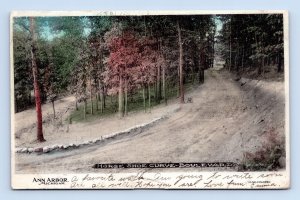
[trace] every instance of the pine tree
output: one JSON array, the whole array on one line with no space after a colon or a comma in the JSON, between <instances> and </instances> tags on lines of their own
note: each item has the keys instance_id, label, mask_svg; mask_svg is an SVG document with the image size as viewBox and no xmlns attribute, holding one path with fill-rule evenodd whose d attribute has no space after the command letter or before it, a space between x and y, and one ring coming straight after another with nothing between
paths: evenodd
<instances>
[{"instance_id":1,"label":"pine tree","mask_svg":"<svg viewBox=\"0 0 300 200\"><path fill-rule=\"evenodd\" d=\"M36 44L35 25L35 19L32 17L30 17L30 21L31 41L31 56L32 70L34 82L34 91L36 107L37 119L37 140L41 142L45 141L43 134L42 119L42 114L41 101L39 85L38 80L38 67L36 61Z\"/></svg>"}]
</instances>

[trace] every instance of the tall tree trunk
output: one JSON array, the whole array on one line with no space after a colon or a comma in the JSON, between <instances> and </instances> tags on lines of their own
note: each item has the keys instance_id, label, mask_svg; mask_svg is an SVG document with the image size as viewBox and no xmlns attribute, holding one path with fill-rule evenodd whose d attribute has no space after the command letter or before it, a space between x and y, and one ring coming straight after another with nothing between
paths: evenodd
<instances>
[{"instance_id":1,"label":"tall tree trunk","mask_svg":"<svg viewBox=\"0 0 300 200\"><path fill-rule=\"evenodd\" d=\"M125 77L125 117L128 113L128 89L127 80Z\"/></svg>"},{"instance_id":2,"label":"tall tree trunk","mask_svg":"<svg viewBox=\"0 0 300 200\"><path fill-rule=\"evenodd\" d=\"M239 47L235 56L235 65L234 63L237 75L239 75L239 66L238 61L239 51Z\"/></svg>"},{"instance_id":3,"label":"tall tree trunk","mask_svg":"<svg viewBox=\"0 0 300 200\"><path fill-rule=\"evenodd\" d=\"M90 91L90 95L91 109L91 114L93 115L94 114L93 101L92 88Z\"/></svg>"},{"instance_id":4,"label":"tall tree trunk","mask_svg":"<svg viewBox=\"0 0 300 200\"><path fill-rule=\"evenodd\" d=\"M103 86L103 109L107 108L106 107L106 96L105 91L105 87L103 84L102 88Z\"/></svg>"},{"instance_id":5,"label":"tall tree trunk","mask_svg":"<svg viewBox=\"0 0 300 200\"><path fill-rule=\"evenodd\" d=\"M18 111L17 102L15 97L14 99L14 113L17 113Z\"/></svg>"},{"instance_id":6,"label":"tall tree trunk","mask_svg":"<svg viewBox=\"0 0 300 200\"><path fill-rule=\"evenodd\" d=\"M86 99L84 99L84 103L83 114L83 118L86 119L86 113L87 107L87 103Z\"/></svg>"},{"instance_id":7,"label":"tall tree trunk","mask_svg":"<svg viewBox=\"0 0 300 200\"><path fill-rule=\"evenodd\" d=\"M35 55L36 51L36 46L35 25L35 21L33 17L30 17L30 28L32 40L31 49L31 58L32 70L34 82L35 104L36 103L37 123L37 140L41 142L45 141L43 134L42 119L42 113L41 102L40 91L38 83L38 69L37 67Z\"/></svg>"},{"instance_id":8,"label":"tall tree trunk","mask_svg":"<svg viewBox=\"0 0 300 200\"><path fill-rule=\"evenodd\" d=\"M100 101L101 105L100 107L101 109L101 113L103 113L105 106L105 93L104 89L105 90L103 82L103 80L99 80L98 85L99 83L100 94L100 98L99 96L101 103ZM101 74L102 74L104 70L103 67L103 53L101 49L100 51L100 68Z\"/></svg>"},{"instance_id":9,"label":"tall tree trunk","mask_svg":"<svg viewBox=\"0 0 300 200\"><path fill-rule=\"evenodd\" d=\"M104 96L103 89L102 87L101 98L101 113L105 112L104 111Z\"/></svg>"},{"instance_id":10,"label":"tall tree trunk","mask_svg":"<svg viewBox=\"0 0 300 200\"><path fill-rule=\"evenodd\" d=\"M95 100L96 104L95 102L96 107L96 111L100 110L99 109L98 104L99 99L99 95L100 94L96 93L96 102Z\"/></svg>"},{"instance_id":11,"label":"tall tree trunk","mask_svg":"<svg viewBox=\"0 0 300 200\"><path fill-rule=\"evenodd\" d=\"M196 65L195 64L195 58L193 55L193 62L191 66L190 65L191 73L191 78L192 80L191 81L194 86L195 74L195 70L194 69Z\"/></svg>"},{"instance_id":12,"label":"tall tree trunk","mask_svg":"<svg viewBox=\"0 0 300 200\"><path fill-rule=\"evenodd\" d=\"M157 96L157 83L155 80L154 84L153 88L154 86L154 100L157 102L158 101Z\"/></svg>"},{"instance_id":13,"label":"tall tree trunk","mask_svg":"<svg viewBox=\"0 0 300 200\"><path fill-rule=\"evenodd\" d=\"M265 58L266 57L262 56L261 63L261 72L264 76L265 69L265 65L264 67L265 63ZM261 36L260 39L260 52L263 56L264 55L263 44L263 42L262 44L263 40Z\"/></svg>"},{"instance_id":14,"label":"tall tree trunk","mask_svg":"<svg viewBox=\"0 0 300 200\"><path fill-rule=\"evenodd\" d=\"M76 97L75 102L75 108L77 112L78 110L78 101Z\"/></svg>"},{"instance_id":15,"label":"tall tree trunk","mask_svg":"<svg viewBox=\"0 0 300 200\"><path fill-rule=\"evenodd\" d=\"M100 90L99 94L100 106L100 110L102 114L104 110L103 98L104 94L103 96L104 90L103 92L103 87L100 80L98 82L99 90Z\"/></svg>"},{"instance_id":16,"label":"tall tree trunk","mask_svg":"<svg viewBox=\"0 0 300 200\"><path fill-rule=\"evenodd\" d=\"M144 111L146 114L146 103L145 90L145 86L143 86L143 101Z\"/></svg>"},{"instance_id":17,"label":"tall tree trunk","mask_svg":"<svg viewBox=\"0 0 300 200\"><path fill-rule=\"evenodd\" d=\"M32 103L32 99L30 89L28 92L28 104L31 105Z\"/></svg>"},{"instance_id":18,"label":"tall tree trunk","mask_svg":"<svg viewBox=\"0 0 300 200\"><path fill-rule=\"evenodd\" d=\"M180 98L180 70L179 66L177 70L178 75L178 79L177 82L178 80L177 94L177 98Z\"/></svg>"},{"instance_id":19,"label":"tall tree trunk","mask_svg":"<svg viewBox=\"0 0 300 200\"><path fill-rule=\"evenodd\" d=\"M119 91L115 97L115 103L114 101L115 108L115 112L119 111L118 110L118 104L119 98L118 100L119 96Z\"/></svg>"},{"instance_id":20,"label":"tall tree trunk","mask_svg":"<svg viewBox=\"0 0 300 200\"><path fill-rule=\"evenodd\" d=\"M180 78L179 76L180 82L180 86L179 84L180 92L180 103L184 103L184 95L183 78L183 46L182 41L181 30L180 25L178 19L177 21L177 26L178 36L179 52L179 72Z\"/></svg>"},{"instance_id":21,"label":"tall tree trunk","mask_svg":"<svg viewBox=\"0 0 300 200\"><path fill-rule=\"evenodd\" d=\"M262 58L259 58L259 62L258 63L257 61L258 65L257 75L261 75L262 69ZM258 44L257 34L255 34L256 49L256 51L260 54L261 53L260 46Z\"/></svg>"},{"instance_id":22,"label":"tall tree trunk","mask_svg":"<svg viewBox=\"0 0 300 200\"><path fill-rule=\"evenodd\" d=\"M230 52L230 56L229 67L229 71L231 71L232 61L232 37L231 39L232 28L231 23L232 25L232 17L230 17L230 42L229 40L230 46L229 50Z\"/></svg>"},{"instance_id":23,"label":"tall tree trunk","mask_svg":"<svg viewBox=\"0 0 300 200\"><path fill-rule=\"evenodd\" d=\"M166 87L165 76L165 65L163 65L162 68L163 68L162 71L162 78L163 84L162 82L163 86L163 96L165 104L166 106L167 104Z\"/></svg>"},{"instance_id":24,"label":"tall tree trunk","mask_svg":"<svg viewBox=\"0 0 300 200\"><path fill-rule=\"evenodd\" d=\"M282 55L279 51L278 55L278 59L277 72L282 72L282 62L283 58L282 60Z\"/></svg>"},{"instance_id":25,"label":"tall tree trunk","mask_svg":"<svg viewBox=\"0 0 300 200\"><path fill-rule=\"evenodd\" d=\"M52 102L53 116L54 120L56 116L55 108L55 106L54 102L56 101L52 100L51 102Z\"/></svg>"},{"instance_id":26,"label":"tall tree trunk","mask_svg":"<svg viewBox=\"0 0 300 200\"><path fill-rule=\"evenodd\" d=\"M201 80L202 77L201 73L202 71L203 54L201 48L200 51L199 62L198 77L198 81L200 85L202 82L202 78Z\"/></svg>"},{"instance_id":27,"label":"tall tree trunk","mask_svg":"<svg viewBox=\"0 0 300 200\"><path fill-rule=\"evenodd\" d=\"M245 52L245 48L243 47L242 60L241 69L242 67L242 73L244 70L244 60Z\"/></svg>"},{"instance_id":28,"label":"tall tree trunk","mask_svg":"<svg viewBox=\"0 0 300 200\"><path fill-rule=\"evenodd\" d=\"M212 41L212 61L211 66L213 69L215 62L215 43L216 31L214 31L214 33Z\"/></svg>"},{"instance_id":29,"label":"tall tree trunk","mask_svg":"<svg viewBox=\"0 0 300 200\"><path fill-rule=\"evenodd\" d=\"M199 70L198 74L199 73L198 77L199 81L199 85L200 84L204 83L204 71L205 65L204 67L205 63L205 58L206 60L205 56L206 57L204 54L204 50L202 49L200 52L200 57L199 66Z\"/></svg>"},{"instance_id":30,"label":"tall tree trunk","mask_svg":"<svg viewBox=\"0 0 300 200\"><path fill-rule=\"evenodd\" d=\"M149 97L148 101L149 107L149 112L151 112L151 90L149 82L148 85L148 91L149 96L148 99Z\"/></svg>"},{"instance_id":31,"label":"tall tree trunk","mask_svg":"<svg viewBox=\"0 0 300 200\"><path fill-rule=\"evenodd\" d=\"M149 95L149 91L150 90L146 89L146 99L148 99ZM145 87L146 87L146 86L145 85Z\"/></svg>"},{"instance_id":32,"label":"tall tree trunk","mask_svg":"<svg viewBox=\"0 0 300 200\"><path fill-rule=\"evenodd\" d=\"M119 116L120 118L124 116L124 102L123 87L123 79L122 74L121 72L119 79L119 95L118 93L119 97L119 109L118 107Z\"/></svg>"},{"instance_id":33,"label":"tall tree trunk","mask_svg":"<svg viewBox=\"0 0 300 200\"><path fill-rule=\"evenodd\" d=\"M162 85L164 81L165 80L161 80L165 78L165 72L164 65L166 64L161 64L163 65L158 66L158 79L159 85L157 86L159 86L158 90L159 94L159 100L163 99L162 98L162 95L165 95L161 93L163 92L162 89L163 85ZM160 53L161 59L162 57L163 61L165 61L164 56L162 49L162 40L163 39L159 38L158 48Z\"/></svg>"},{"instance_id":34,"label":"tall tree trunk","mask_svg":"<svg viewBox=\"0 0 300 200\"><path fill-rule=\"evenodd\" d=\"M106 91L105 93L105 87L103 83L102 88L102 99L103 107L103 111L106 107L106 93L105 95Z\"/></svg>"},{"instance_id":35,"label":"tall tree trunk","mask_svg":"<svg viewBox=\"0 0 300 200\"><path fill-rule=\"evenodd\" d=\"M100 110L102 114L104 111L103 97L102 87L101 90L99 98L100 104Z\"/></svg>"},{"instance_id":36,"label":"tall tree trunk","mask_svg":"<svg viewBox=\"0 0 300 200\"><path fill-rule=\"evenodd\" d=\"M157 68L157 90L156 88L157 92L157 102L159 103L161 99L161 67L160 64Z\"/></svg>"}]
</instances>

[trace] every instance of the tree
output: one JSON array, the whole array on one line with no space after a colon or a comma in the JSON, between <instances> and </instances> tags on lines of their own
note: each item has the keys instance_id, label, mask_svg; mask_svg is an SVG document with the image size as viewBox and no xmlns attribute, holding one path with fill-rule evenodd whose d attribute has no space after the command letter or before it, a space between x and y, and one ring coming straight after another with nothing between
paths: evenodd
<instances>
[{"instance_id":1,"label":"tree","mask_svg":"<svg viewBox=\"0 0 300 200\"><path fill-rule=\"evenodd\" d=\"M36 62L35 53L36 55L36 44L35 25L35 19L32 17L30 17L30 28L32 41L31 42L31 57L32 71L34 83L34 90L36 106L37 120L37 140L41 142L45 141L43 134L42 119L42 114L41 101L39 85L38 80L38 68Z\"/></svg>"},{"instance_id":2,"label":"tree","mask_svg":"<svg viewBox=\"0 0 300 200\"><path fill-rule=\"evenodd\" d=\"M57 70L54 65L53 60L51 49L50 50L48 55L49 63L49 64L46 69L45 76L45 81L44 85L47 96L48 102L49 100L52 104L53 112L53 117L55 120L56 115L55 108L55 100L56 100L59 93L60 93L59 88L59 79L56 77L58 77Z\"/></svg>"},{"instance_id":3,"label":"tree","mask_svg":"<svg viewBox=\"0 0 300 200\"><path fill-rule=\"evenodd\" d=\"M105 69L104 68L104 59L107 53L107 48L105 43L104 40L105 33L109 31L112 27L112 24L113 20L111 17L107 16L95 17L97 16L90 16L88 18L90 25L90 35L89 35L91 54L91 64L92 64L95 71L94 81L95 83L95 89L97 90L96 99L96 106L98 110L98 102L100 99L101 103L101 112L103 112L105 107L106 91L106 86L104 82L104 78L103 74Z\"/></svg>"},{"instance_id":4,"label":"tree","mask_svg":"<svg viewBox=\"0 0 300 200\"><path fill-rule=\"evenodd\" d=\"M44 42L40 42L40 47L44 47L42 48L45 49L44 56L38 56L41 57L46 57L44 58L46 65L43 75L44 76L43 81L43 87L46 94L47 100L49 102L51 102L53 111L53 116L54 120L56 118L55 103L55 102L59 97L66 89L61 78L61 70L60 66L56 65L58 63L54 61L58 60L57 59L54 55L56 46L56 42L51 42L48 41Z\"/></svg>"},{"instance_id":5,"label":"tree","mask_svg":"<svg viewBox=\"0 0 300 200\"><path fill-rule=\"evenodd\" d=\"M89 77L90 74L88 73L89 67L89 55L87 51L87 42L83 40L83 45L79 53L78 58L77 64L75 66L72 75L72 92L75 96L78 102L83 102L83 118L86 119L87 108L88 90L87 92L88 87Z\"/></svg>"},{"instance_id":6,"label":"tree","mask_svg":"<svg viewBox=\"0 0 300 200\"><path fill-rule=\"evenodd\" d=\"M106 35L106 42L110 51L109 56L107 60L106 77L106 82L108 85L110 94L114 94L118 93L119 99L119 116L122 117L126 114L127 110L127 99L128 91L130 88L129 84L131 83L132 75L130 72L132 68L136 67L139 60L139 47L138 41L135 36L133 32L119 29L121 28L116 26Z\"/></svg>"},{"instance_id":7,"label":"tree","mask_svg":"<svg viewBox=\"0 0 300 200\"><path fill-rule=\"evenodd\" d=\"M76 98L76 109L78 110L77 102L84 102L84 119L87 113L94 114L94 108L98 109L98 101L101 101L101 112L104 110L106 96L118 95L119 101L119 112L120 116L126 115L133 96L143 90L144 109L147 101L150 108L152 99L159 104L163 98L166 105L169 94L171 96L176 89L180 94L180 102L184 104L184 87L192 79L193 84L197 72L202 83L204 79L204 70L213 65L214 43L214 21L212 16L187 15L185 16L116 16L46 17L38 17L36 29L38 33L37 44L38 49L35 55L36 63L40 70L38 79L42 103L47 99L52 102L54 116L55 112L54 101L62 94L72 93ZM16 101L21 102L21 98L29 98L32 88L29 83L33 77L27 76L28 80L21 78L29 74L26 70L31 62L31 58L22 55L30 53L30 47L26 49L26 42L17 42L18 48L14 56L17 58L16 89L17 96ZM28 24L25 18L20 24L13 29L25 31ZM21 39L27 35L15 34L13 40ZM86 112L87 99L90 99L91 110ZM20 84L27 82L24 87ZM25 86L26 92L21 91ZM26 61L28 66L25 66Z\"/></svg>"},{"instance_id":8,"label":"tree","mask_svg":"<svg viewBox=\"0 0 300 200\"><path fill-rule=\"evenodd\" d=\"M226 60L226 67L236 72L239 77L240 72L245 70L246 66L249 70L256 71L257 76L263 75L265 73L267 65L277 64L277 72L282 72L283 52L283 15L279 14L249 14L245 15L223 15L219 17L222 22L223 26L218 37L218 42L223 46L221 51L222 55Z\"/></svg>"},{"instance_id":9,"label":"tree","mask_svg":"<svg viewBox=\"0 0 300 200\"><path fill-rule=\"evenodd\" d=\"M28 27L28 31L21 28L18 24L20 19L16 19L14 22L13 45L14 67L14 92L15 108L15 112L19 112L23 110L28 108L28 106L32 105L31 94L32 89L33 91L33 85L31 59L31 47L30 43L31 38L30 33Z\"/></svg>"},{"instance_id":10,"label":"tree","mask_svg":"<svg viewBox=\"0 0 300 200\"><path fill-rule=\"evenodd\" d=\"M13 47L14 49L14 72L15 80L14 78L15 86L15 103L16 101L15 110L18 112L28 108L29 107L34 106L35 102L32 97L34 92L33 84L31 53L31 44L32 38L30 28L30 22L29 18L25 17L19 17L14 19L13 27L14 31L13 37L14 43ZM45 73L49 65L49 59L48 50L50 46L49 42L42 36L44 24L43 20L40 18L35 18L35 44L36 48L35 57L36 63L38 67L38 80L40 93L41 103L45 102L47 98L45 94L46 88L45 89L46 82Z\"/></svg>"},{"instance_id":11,"label":"tree","mask_svg":"<svg viewBox=\"0 0 300 200\"><path fill-rule=\"evenodd\" d=\"M82 52L83 43L86 38L85 31L86 17L45 17L44 21L46 21L47 28L49 29L51 34L53 37L49 38L49 43L51 43L52 48L52 52L50 58L52 57L51 61L53 64L55 71L55 78L57 81L60 92L70 91L74 94L78 92L78 88L72 88L76 83L77 79L74 79L78 76L69 76L78 70L78 62L81 60L78 58ZM75 95L76 98L75 103L75 107L78 111L78 101L82 101L84 99L76 99L81 95Z\"/></svg>"},{"instance_id":12,"label":"tree","mask_svg":"<svg viewBox=\"0 0 300 200\"><path fill-rule=\"evenodd\" d=\"M143 102L145 113L146 111L146 99L145 90L148 89L148 107L150 112L151 110L151 85L153 85L157 80L157 70L161 65L162 67L162 61L158 51L155 48L157 47L157 43L155 39L148 37L142 37L139 42L140 46L140 61L141 61L138 66L139 67L133 68L132 73L134 82L140 86L143 90Z\"/></svg>"},{"instance_id":13,"label":"tree","mask_svg":"<svg viewBox=\"0 0 300 200\"><path fill-rule=\"evenodd\" d=\"M180 23L177 19L177 25L178 37L179 53L179 85L180 91L179 89L180 93L180 103L184 103L184 95L183 78L183 61L184 63L183 58L183 46L182 48L183 44L182 40L181 31Z\"/></svg>"}]
</instances>

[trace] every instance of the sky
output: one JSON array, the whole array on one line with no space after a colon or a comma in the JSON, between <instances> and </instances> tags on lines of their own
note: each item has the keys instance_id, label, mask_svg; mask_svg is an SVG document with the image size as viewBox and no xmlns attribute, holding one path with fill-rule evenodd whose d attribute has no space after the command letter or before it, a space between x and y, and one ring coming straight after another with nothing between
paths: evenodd
<instances>
[{"instance_id":1,"label":"sky","mask_svg":"<svg viewBox=\"0 0 300 200\"><path fill-rule=\"evenodd\" d=\"M59 33L53 33L51 30L50 26L47 23L45 26L44 24L42 31L40 33L43 38L48 40L50 41L57 37L59 37L63 35L63 32ZM216 34L217 36L219 32L222 28L222 22L218 17L214 17L215 22L216 26ZM86 36L90 34L91 30L88 26L84 28L84 35ZM84 18L83 20L85 20Z\"/></svg>"},{"instance_id":2,"label":"sky","mask_svg":"<svg viewBox=\"0 0 300 200\"><path fill-rule=\"evenodd\" d=\"M215 17L216 31L217 36L219 32L221 30L223 25L221 20L219 18Z\"/></svg>"}]
</instances>

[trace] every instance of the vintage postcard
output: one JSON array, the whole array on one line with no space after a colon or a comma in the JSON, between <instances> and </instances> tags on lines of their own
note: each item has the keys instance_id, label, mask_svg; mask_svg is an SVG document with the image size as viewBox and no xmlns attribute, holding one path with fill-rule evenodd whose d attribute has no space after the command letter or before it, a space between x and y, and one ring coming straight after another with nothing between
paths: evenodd
<instances>
[{"instance_id":1,"label":"vintage postcard","mask_svg":"<svg viewBox=\"0 0 300 200\"><path fill-rule=\"evenodd\" d=\"M113 12L87 11L64 12L60 11L16 11L11 13L11 185L13 189L284 189L290 188L289 113L289 56L288 11L117 11Z\"/></svg>"}]
</instances>

